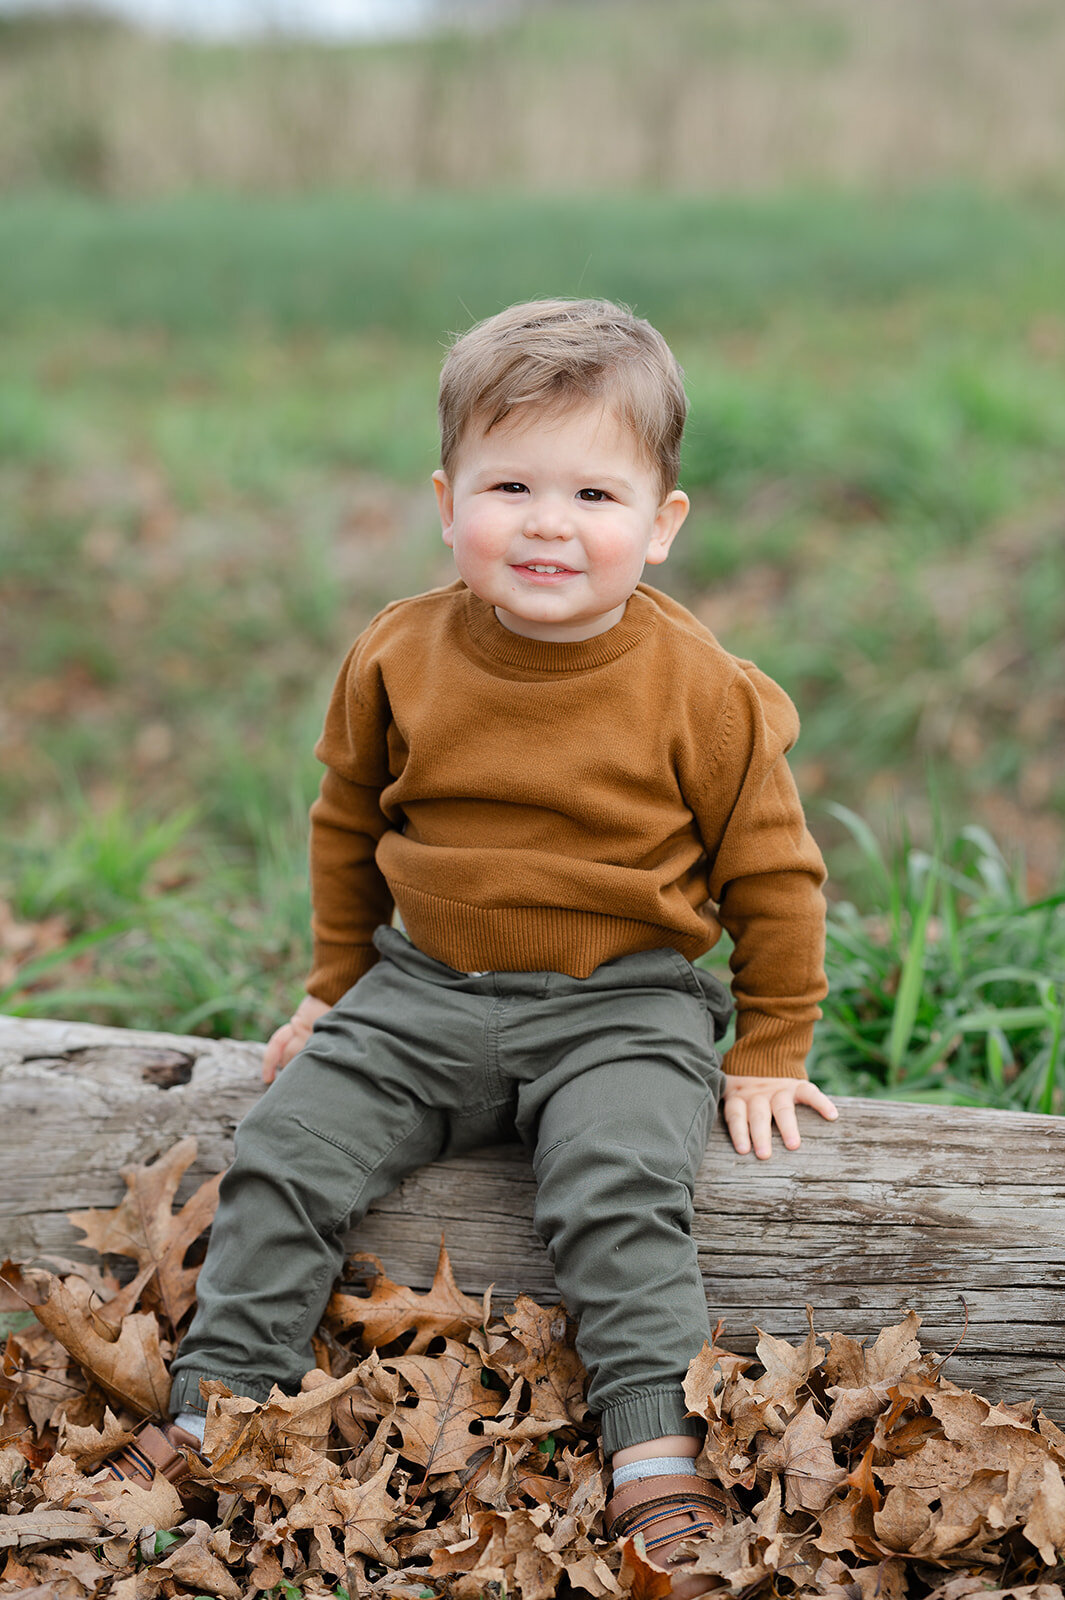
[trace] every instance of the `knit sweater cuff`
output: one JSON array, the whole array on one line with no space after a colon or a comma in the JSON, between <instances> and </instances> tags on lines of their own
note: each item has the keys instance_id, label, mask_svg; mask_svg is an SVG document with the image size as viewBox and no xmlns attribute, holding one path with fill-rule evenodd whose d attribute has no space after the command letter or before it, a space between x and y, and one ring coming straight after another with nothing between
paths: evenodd
<instances>
[{"instance_id":1,"label":"knit sweater cuff","mask_svg":"<svg viewBox=\"0 0 1065 1600\"><path fill-rule=\"evenodd\" d=\"M312 969L306 983L307 993L332 1007L379 960L378 954L373 945L356 946L315 941Z\"/></svg>"},{"instance_id":2,"label":"knit sweater cuff","mask_svg":"<svg viewBox=\"0 0 1065 1600\"><path fill-rule=\"evenodd\" d=\"M748 1011L741 1013L739 1021L740 1035L724 1058L724 1072L736 1076L759 1076L798 1079L806 1079L805 1060L812 1045L813 1022L798 1022Z\"/></svg>"}]
</instances>

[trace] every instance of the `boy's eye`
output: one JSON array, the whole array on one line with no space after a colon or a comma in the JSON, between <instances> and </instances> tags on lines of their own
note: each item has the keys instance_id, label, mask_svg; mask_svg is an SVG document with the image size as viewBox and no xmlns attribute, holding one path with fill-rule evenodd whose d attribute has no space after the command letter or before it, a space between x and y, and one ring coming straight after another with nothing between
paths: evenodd
<instances>
[{"instance_id":1,"label":"boy's eye","mask_svg":"<svg viewBox=\"0 0 1065 1600\"><path fill-rule=\"evenodd\" d=\"M579 491L578 498L594 503L605 501L610 498L606 491L592 488L587 488Z\"/></svg>"},{"instance_id":2,"label":"boy's eye","mask_svg":"<svg viewBox=\"0 0 1065 1600\"><path fill-rule=\"evenodd\" d=\"M500 492L511 494L522 494L525 490L525 486L518 482L507 481L499 483L495 486Z\"/></svg>"}]
</instances>

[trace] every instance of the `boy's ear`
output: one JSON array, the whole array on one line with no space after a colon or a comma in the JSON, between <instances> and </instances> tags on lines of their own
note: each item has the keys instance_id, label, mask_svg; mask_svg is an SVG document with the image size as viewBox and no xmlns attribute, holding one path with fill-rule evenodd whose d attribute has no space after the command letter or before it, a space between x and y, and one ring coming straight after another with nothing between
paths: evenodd
<instances>
[{"instance_id":1,"label":"boy's ear","mask_svg":"<svg viewBox=\"0 0 1065 1600\"><path fill-rule=\"evenodd\" d=\"M454 516L453 492L448 477L441 468L432 473L432 478L440 516L444 543L450 548L453 543L452 531Z\"/></svg>"},{"instance_id":2,"label":"boy's ear","mask_svg":"<svg viewBox=\"0 0 1065 1600\"><path fill-rule=\"evenodd\" d=\"M673 541L688 514L690 503L687 495L679 489L674 489L659 506L655 520L654 529L645 559L648 564L660 564L667 559Z\"/></svg>"}]
</instances>

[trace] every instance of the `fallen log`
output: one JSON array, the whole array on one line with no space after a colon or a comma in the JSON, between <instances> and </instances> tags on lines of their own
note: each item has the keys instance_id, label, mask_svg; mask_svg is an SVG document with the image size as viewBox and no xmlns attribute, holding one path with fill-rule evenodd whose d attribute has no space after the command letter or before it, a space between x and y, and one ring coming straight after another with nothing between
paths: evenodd
<instances>
[{"instance_id":1,"label":"fallen log","mask_svg":"<svg viewBox=\"0 0 1065 1600\"><path fill-rule=\"evenodd\" d=\"M1065 1118L842 1098L835 1126L803 1112L801 1150L777 1150L768 1164L736 1156L720 1126L714 1131L697 1183L694 1231L712 1315L723 1317L729 1346L751 1351L758 1328L792 1341L805 1336L808 1303L818 1331L867 1338L912 1307L922 1316L922 1345L949 1356L948 1377L995 1400L1035 1399L1052 1417L1065 1419ZM235 1125L260 1093L260 1045L0 1016L0 1253L19 1259L85 1255L66 1212L115 1205L122 1196L121 1167L148 1159L192 1133L200 1152L177 1199L229 1161ZM501 1301L523 1292L550 1300L554 1292L551 1268L532 1226L533 1178L524 1150L507 1147L427 1167L375 1206L349 1245L378 1254L392 1277L421 1289L430 1283L443 1230L460 1287L473 1295L493 1284Z\"/></svg>"}]
</instances>

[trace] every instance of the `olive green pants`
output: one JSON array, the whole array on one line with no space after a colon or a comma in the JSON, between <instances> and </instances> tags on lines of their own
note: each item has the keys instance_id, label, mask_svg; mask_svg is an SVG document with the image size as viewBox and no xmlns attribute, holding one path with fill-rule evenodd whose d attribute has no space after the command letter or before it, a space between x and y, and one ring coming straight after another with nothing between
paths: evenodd
<instances>
[{"instance_id":1,"label":"olive green pants","mask_svg":"<svg viewBox=\"0 0 1065 1600\"><path fill-rule=\"evenodd\" d=\"M241 1123L199 1281L197 1313L173 1363L171 1410L203 1410L199 1379L219 1377L237 1392L263 1400L273 1383L294 1391L312 1361L310 1341L344 1259L342 1236L374 1202L425 1163L518 1136L532 1152L537 1184L535 1223L552 1259L558 1289L578 1323L578 1348L590 1375L589 1403L600 1418L607 1451L671 1433L690 1433L681 1386L689 1362L708 1336L708 1311L691 1232L692 1188L716 1110L722 1078L716 1044L732 1007L726 988L671 949L634 954L605 964L583 981L549 971L465 975L429 958L393 929L381 929L374 939L382 959L316 1026L308 1044Z\"/></svg>"}]
</instances>

